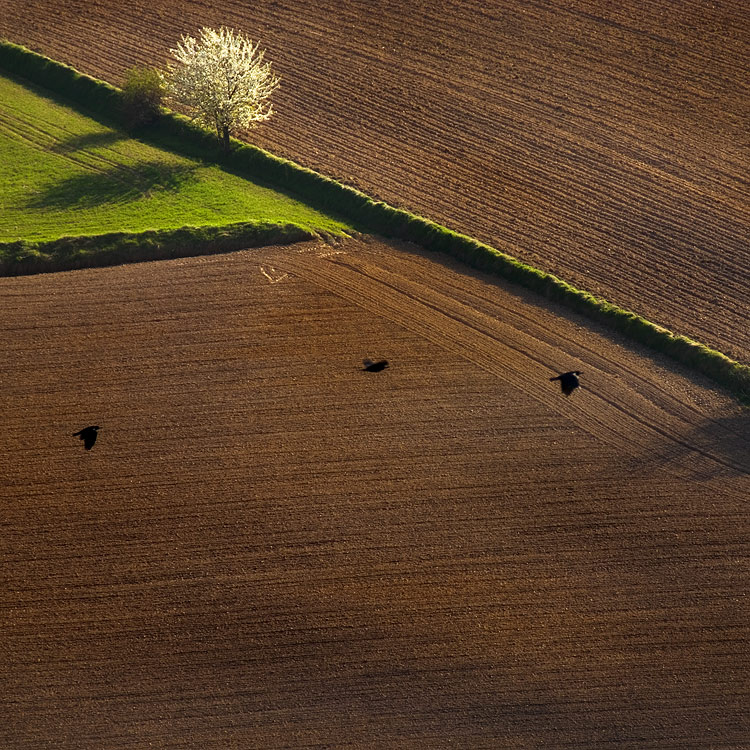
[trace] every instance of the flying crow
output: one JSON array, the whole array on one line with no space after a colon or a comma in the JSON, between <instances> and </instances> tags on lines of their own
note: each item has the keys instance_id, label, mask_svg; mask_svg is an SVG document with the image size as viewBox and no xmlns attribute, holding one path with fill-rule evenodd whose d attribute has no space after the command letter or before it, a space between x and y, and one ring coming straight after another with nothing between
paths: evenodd
<instances>
[{"instance_id":1,"label":"flying crow","mask_svg":"<svg viewBox=\"0 0 750 750\"><path fill-rule=\"evenodd\" d=\"M98 434L99 426L89 426L73 434L73 436L77 436L84 442L85 450L90 450L95 444Z\"/></svg>"},{"instance_id":2,"label":"flying crow","mask_svg":"<svg viewBox=\"0 0 750 750\"><path fill-rule=\"evenodd\" d=\"M570 371L551 378L550 381L560 380L562 393L566 396L570 396L576 388L580 387L580 382L578 377L583 373L580 371Z\"/></svg>"},{"instance_id":3,"label":"flying crow","mask_svg":"<svg viewBox=\"0 0 750 750\"><path fill-rule=\"evenodd\" d=\"M379 372L388 367L389 365L388 361L384 360L374 361L368 358L363 360L363 370L370 372Z\"/></svg>"}]
</instances>

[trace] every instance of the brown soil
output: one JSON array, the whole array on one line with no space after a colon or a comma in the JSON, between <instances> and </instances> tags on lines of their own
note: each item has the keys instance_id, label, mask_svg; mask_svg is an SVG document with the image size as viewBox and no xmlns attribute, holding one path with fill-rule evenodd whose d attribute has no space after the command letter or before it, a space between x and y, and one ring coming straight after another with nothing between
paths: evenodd
<instances>
[{"instance_id":1,"label":"brown soil","mask_svg":"<svg viewBox=\"0 0 750 750\"><path fill-rule=\"evenodd\" d=\"M326 0L225 0L219 4L198 0L68 0L64 3L0 0L0 33L117 84L134 63L162 64L181 33L194 33L202 25L232 25L261 40L284 79L276 100L277 117L252 137L259 144L480 239L667 326L750 363L750 244L748 105L750 57L750 20L746 0L703 1L631 0L606 4L593 0L438 0L406 3Z\"/></svg>"},{"instance_id":2,"label":"brown soil","mask_svg":"<svg viewBox=\"0 0 750 750\"><path fill-rule=\"evenodd\" d=\"M748 416L709 388L568 315L537 307L522 293L406 247L352 241L336 246L315 243L201 258L0 280L1 418L0 636L0 745L5 748L582 748L747 747L750 730L747 496L750 492ZM571 367L583 370L584 387L567 400L548 377ZM94 449L87 453L71 433L92 422L103 427ZM388 357L391 368L374 376L359 369L363 356Z\"/></svg>"}]
</instances>

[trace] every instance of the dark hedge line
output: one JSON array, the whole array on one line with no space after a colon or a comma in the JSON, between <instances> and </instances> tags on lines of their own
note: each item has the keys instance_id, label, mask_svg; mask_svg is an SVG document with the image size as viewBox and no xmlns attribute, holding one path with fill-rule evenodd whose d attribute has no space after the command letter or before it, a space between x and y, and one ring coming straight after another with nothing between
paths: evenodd
<instances>
[{"instance_id":1,"label":"dark hedge line","mask_svg":"<svg viewBox=\"0 0 750 750\"><path fill-rule=\"evenodd\" d=\"M238 223L224 226L191 227L187 226L176 229L153 230L137 233L118 232L99 235L66 237L44 242L20 241L0 244L0 275L9 276L42 273L121 264L134 262L230 252L244 248L280 244L288 244L316 238L316 233L294 224L278 225L267 223Z\"/></svg>"},{"instance_id":2,"label":"dark hedge line","mask_svg":"<svg viewBox=\"0 0 750 750\"><path fill-rule=\"evenodd\" d=\"M266 182L296 195L317 208L342 215L360 229L415 243L425 248L454 256L474 267L495 273L591 318L608 324L631 338L696 369L745 399L750 399L750 368L683 336L676 335L668 330L570 285L552 275L529 266L488 246L420 217L372 199L363 193L294 163L233 139L233 151L227 155L222 153L215 135L179 114L164 112L157 123L143 134L144 138L187 154L216 162L229 169ZM44 86L105 117L119 121L122 113L121 93L118 89L17 45L0 41L0 68Z\"/></svg>"},{"instance_id":3,"label":"dark hedge line","mask_svg":"<svg viewBox=\"0 0 750 750\"><path fill-rule=\"evenodd\" d=\"M71 67L52 60L32 51L4 40L0 40L0 68L9 73L22 77L72 101L84 106L91 111L109 118L118 118L122 108L122 95L120 90L104 82L80 73Z\"/></svg>"}]
</instances>

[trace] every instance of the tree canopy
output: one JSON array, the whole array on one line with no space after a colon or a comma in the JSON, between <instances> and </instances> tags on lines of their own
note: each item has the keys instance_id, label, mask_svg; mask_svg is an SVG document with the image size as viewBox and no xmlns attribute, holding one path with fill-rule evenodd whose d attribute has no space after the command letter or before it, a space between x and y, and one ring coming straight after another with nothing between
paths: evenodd
<instances>
[{"instance_id":1,"label":"tree canopy","mask_svg":"<svg viewBox=\"0 0 750 750\"><path fill-rule=\"evenodd\" d=\"M264 61L265 51L240 32L223 27L217 30L205 27L200 30L198 39L184 34L176 48L169 50L174 59L168 63L165 79L169 96L186 108L202 123L215 129L224 148L228 151L230 134L240 128L247 128L270 118L274 114L270 98L281 80L273 74L270 63Z\"/></svg>"}]
</instances>

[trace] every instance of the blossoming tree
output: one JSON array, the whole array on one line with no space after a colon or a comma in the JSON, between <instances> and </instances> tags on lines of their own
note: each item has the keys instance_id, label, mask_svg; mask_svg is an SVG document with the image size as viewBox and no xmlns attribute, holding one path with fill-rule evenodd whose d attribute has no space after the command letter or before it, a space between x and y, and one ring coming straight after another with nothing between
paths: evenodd
<instances>
[{"instance_id":1,"label":"blossoming tree","mask_svg":"<svg viewBox=\"0 0 750 750\"><path fill-rule=\"evenodd\" d=\"M252 127L255 123L269 119L273 113L270 97L278 87L280 79L273 74L270 63L264 61L264 51L241 33L223 27L217 30L205 27L200 30L198 40L185 34L176 48L169 50L175 60L169 61L164 78L169 95L193 114L196 119L215 130L225 151L230 151L230 134L241 128Z\"/></svg>"}]
</instances>

